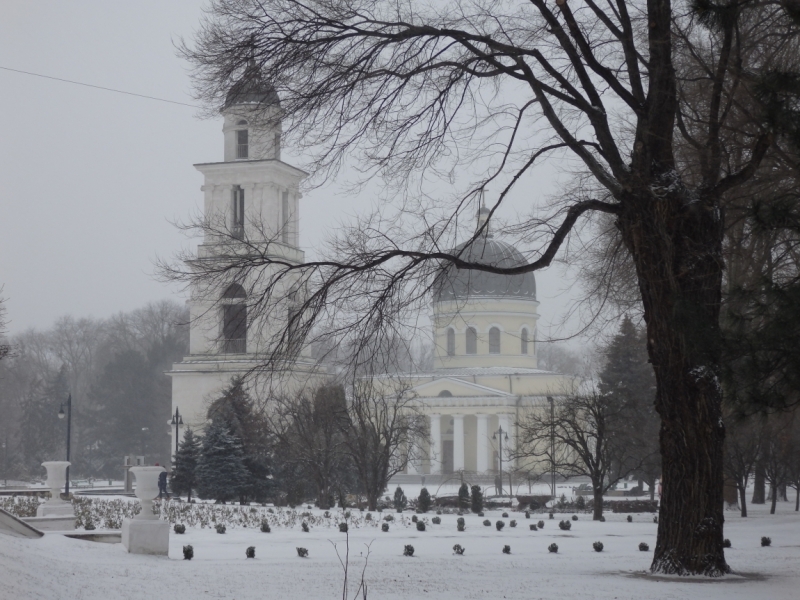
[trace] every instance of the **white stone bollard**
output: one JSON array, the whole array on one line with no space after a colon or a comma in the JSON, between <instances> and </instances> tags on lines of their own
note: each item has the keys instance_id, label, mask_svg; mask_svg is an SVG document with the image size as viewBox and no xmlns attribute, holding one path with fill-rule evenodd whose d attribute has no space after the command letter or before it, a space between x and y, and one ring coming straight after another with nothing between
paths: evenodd
<instances>
[{"instance_id":1,"label":"white stone bollard","mask_svg":"<svg viewBox=\"0 0 800 600\"><path fill-rule=\"evenodd\" d=\"M129 553L163 555L168 555L169 545L169 523L158 518L152 511L153 501L158 494L158 475L166 469L159 466L140 466L129 469L136 479L136 488L135 493L141 505L141 512L132 519L124 519L122 526L122 544Z\"/></svg>"}]
</instances>

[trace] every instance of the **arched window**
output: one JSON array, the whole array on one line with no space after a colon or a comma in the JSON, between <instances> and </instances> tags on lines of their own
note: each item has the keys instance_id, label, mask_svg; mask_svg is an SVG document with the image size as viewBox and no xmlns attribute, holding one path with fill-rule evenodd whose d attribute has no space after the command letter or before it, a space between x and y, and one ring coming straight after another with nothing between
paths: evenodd
<instances>
[{"instance_id":1,"label":"arched window","mask_svg":"<svg viewBox=\"0 0 800 600\"><path fill-rule=\"evenodd\" d=\"M247 126L248 124L247 120L241 119L237 122L237 126Z\"/></svg>"},{"instance_id":2,"label":"arched window","mask_svg":"<svg viewBox=\"0 0 800 600\"><path fill-rule=\"evenodd\" d=\"M466 331L466 354L477 354L477 331L472 327L468 327Z\"/></svg>"},{"instance_id":3,"label":"arched window","mask_svg":"<svg viewBox=\"0 0 800 600\"><path fill-rule=\"evenodd\" d=\"M489 352L493 354L500 354L500 330L496 327L492 327L489 331Z\"/></svg>"},{"instance_id":4,"label":"arched window","mask_svg":"<svg viewBox=\"0 0 800 600\"><path fill-rule=\"evenodd\" d=\"M523 328L520 335L521 343L521 354L526 355L529 353L528 343L529 339L528 328Z\"/></svg>"},{"instance_id":5,"label":"arched window","mask_svg":"<svg viewBox=\"0 0 800 600\"><path fill-rule=\"evenodd\" d=\"M448 356L455 356L455 332L452 328L448 328L447 333L446 347Z\"/></svg>"},{"instance_id":6,"label":"arched window","mask_svg":"<svg viewBox=\"0 0 800 600\"><path fill-rule=\"evenodd\" d=\"M243 287L238 284L232 284L224 291L222 298L227 301L223 306L222 348L224 353L246 353L247 321L247 307L245 303L246 293Z\"/></svg>"}]
</instances>

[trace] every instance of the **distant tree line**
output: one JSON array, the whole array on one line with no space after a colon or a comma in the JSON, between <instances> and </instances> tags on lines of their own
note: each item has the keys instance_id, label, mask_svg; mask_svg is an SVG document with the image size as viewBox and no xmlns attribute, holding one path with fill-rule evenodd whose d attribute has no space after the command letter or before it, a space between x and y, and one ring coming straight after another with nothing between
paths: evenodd
<instances>
[{"instance_id":1,"label":"distant tree line","mask_svg":"<svg viewBox=\"0 0 800 600\"><path fill-rule=\"evenodd\" d=\"M66 457L66 419L59 419L58 412L71 393L72 399L71 477L121 477L124 455L143 455L148 463L166 463L170 460L169 431L171 384L165 372L188 351L188 313L181 304L163 301L105 319L63 317L47 330L32 329L6 339L10 352L0 363L0 476L4 479L30 479L44 476L42 461Z\"/></svg>"}]
</instances>

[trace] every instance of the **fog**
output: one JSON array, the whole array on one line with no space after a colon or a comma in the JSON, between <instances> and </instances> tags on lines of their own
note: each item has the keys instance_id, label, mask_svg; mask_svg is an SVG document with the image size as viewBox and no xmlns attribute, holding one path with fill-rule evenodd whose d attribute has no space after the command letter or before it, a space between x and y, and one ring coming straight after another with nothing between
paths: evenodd
<instances>
[{"instance_id":1,"label":"fog","mask_svg":"<svg viewBox=\"0 0 800 600\"><path fill-rule=\"evenodd\" d=\"M13 335L31 327L47 328L61 315L102 318L164 299L183 301L183 291L155 280L153 262L197 243L182 236L172 223L186 219L200 209L202 177L192 164L222 160L221 119L198 119L200 109L86 87L0 69L0 204L0 282L6 302L9 333ZM139 0L133 3L86 0L79 2L3 0L0 25L0 66L193 105L187 65L176 55L175 44L181 36L190 38L201 17L204 2L193 0ZM342 195L336 185L311 190L301 202L301 246L313 257L329 227L367 209L373 201L368 191L358 196ZM541 318L539 330L547 338L549 323L559 320L573 294L569 281L557 267L537 274ZM557 172L539 168L500 211L500 217L512 220L557 187ZM303 167L303 158L292 155L289 147L283 159Z\"/></svg>"}]
</instances>

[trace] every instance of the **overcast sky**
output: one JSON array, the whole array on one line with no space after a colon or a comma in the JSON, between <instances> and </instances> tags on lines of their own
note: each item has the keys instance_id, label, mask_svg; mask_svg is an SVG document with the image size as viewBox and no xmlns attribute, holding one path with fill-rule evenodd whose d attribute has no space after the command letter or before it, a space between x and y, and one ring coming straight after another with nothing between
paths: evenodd
<instances>
[{"instance_id":1,"label":"overcast sky","mask_svg":"<svg viewBox=\"0 0 800 600\"><path fill-rule=\"evenodd\" d=\"M154 258L171 256L189 243L171 223L188 217L200 208L202 176L191 165L222 160L222 120L200 120L194 108L68 84L0 69L0 278L12 335L30 327L47 328L61 315L105 317L168 297L183 301L181 291L154 280ZM181 36L191 38L206 2L199 0L0 0L0 66L191 104L191 85L186 64L176 54L174 44ZM330 228L368 205L371 199L347 197L327 188L313 190L301 200L301 244L311 256ZM558 318L570 296L569 283L557 269L537 273L542 325ZM555 184L539 172L513 205L503 209L507 219L533 199L526 194L545 194Z\"/></svg>"}]
</instances>

